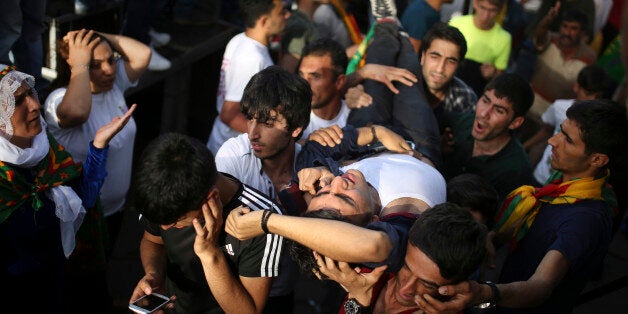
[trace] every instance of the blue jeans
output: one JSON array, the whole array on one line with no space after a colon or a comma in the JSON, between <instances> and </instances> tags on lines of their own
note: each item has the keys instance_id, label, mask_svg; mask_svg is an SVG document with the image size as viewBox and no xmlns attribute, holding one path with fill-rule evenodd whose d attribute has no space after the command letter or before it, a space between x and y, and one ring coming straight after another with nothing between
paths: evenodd
<instances>
[{"instance_id":1,"label":"blue jeans","mask_svg":"<svg viewBox=\"0 0 628 314\"><path fill-rule=\"evenodd\" d=\"M395 82L395 86L399 91L398 95L391 92L386 85L367 79L364 83L364 90L372 97L373 102L370 106L358 109L353 109L350 114L347 123L357 127L362 127L372 123L388 127L416 144L416 150L432 160L438 167L442 160L440 149L440 134L435 116L427 101L423 87L420 82L410 86ZM407 37L398 34L398 26L394 23L381 23L376 26L374 37L366 52L366 63L378 64L398 67L407 69L420 78L421 70L417 55Z\"/></svg>"},{"instance_id":2,"label":"blue jeans","mask_svg":"<svg viewBox=\"0 0 628 314\"><path fill-rule=\"evenodd\" d=\"M42 34L45 29L45 24L44 26L46 2L45 0L3 0L2 10L0 10L0 62L10 65L9 52L13 52L15 64L21 72L24 72L34 76L37 83L41 84L42 80L41 73L41 69L43 65L43 51Z\"/></svg>"}]
</instances>

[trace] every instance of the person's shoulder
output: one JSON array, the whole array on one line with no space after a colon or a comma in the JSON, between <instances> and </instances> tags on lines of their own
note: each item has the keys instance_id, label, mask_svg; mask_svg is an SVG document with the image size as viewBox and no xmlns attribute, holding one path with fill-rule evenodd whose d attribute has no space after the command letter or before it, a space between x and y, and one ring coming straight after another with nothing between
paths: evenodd
<instances>
[{"instance_id":1,"label":"person's shoulder","mask_svg":"<svg viewBox=\"0 0 628 314\"><path fill-rule=\"evenodd\" d=\"M61 102L66 93L67 89L66 87L61 87L52 91L46 98L45 103L44 101L44 106L57 105Z\"/></svg>"},{"instance_id":2,"label":"person's shoulder","mask_svg":"<svg viewBox=\"0 0 628 314\"><path fill-rule=\"evenodd\" d=\"M233 137L224 142L216 154L216 158L223 157L231 157L242 156L250 153L250 142L248 138L248 134L246 132L235 137Z\"/></svg>"}]
</instances>

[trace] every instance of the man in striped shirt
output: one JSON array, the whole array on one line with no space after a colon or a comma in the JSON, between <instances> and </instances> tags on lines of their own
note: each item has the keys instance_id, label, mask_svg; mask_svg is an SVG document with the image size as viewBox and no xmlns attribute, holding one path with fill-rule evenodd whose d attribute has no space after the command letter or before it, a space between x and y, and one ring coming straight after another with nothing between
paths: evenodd
<instances>
[{"instance_id":1,"label":"man in striped shirt","mask_svg":"<svg viewBox=\"0 0 628 314\"><path fill-rule=\"evenodd\" d=\"M253 210L266 210L282 215L280 208L270 199L259 191L244 184L232 176L218 172L211 152L198 140L179 134L165 134L151 143L144 152L137 174L135 187L136 206L145 230L140 246L140 251L145 274L136 287L129 303L144 295L156 292L176 297L176 301L168 307L176 306L177 311L183 313L206 313L219 309L227 313L237 311L261 313L265 305L273 279L278 276L283 237L269 234L241 241L225 233L222 220L232 210L243 205Z\"/></svg>"}]
</instances>

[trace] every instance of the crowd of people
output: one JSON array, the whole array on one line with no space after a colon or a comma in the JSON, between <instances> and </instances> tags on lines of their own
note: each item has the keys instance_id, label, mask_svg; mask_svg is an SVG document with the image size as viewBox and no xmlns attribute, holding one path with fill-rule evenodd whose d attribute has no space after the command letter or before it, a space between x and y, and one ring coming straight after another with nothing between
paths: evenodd
<instances>
[{"instance_id":1,"label":"crowd of people","mask_svg":"<svg viewBox=\"0 0 628 314\"><path fill-rule=\"evenodd\" d=\"M546 0L535 7L526 1L474 0L456 16L440 16L448 0L371 0L366 3L349 0L238 0L242 30L225 46L216 93L216 114L208 139L168 132L152 139L141 152L134 151L137 126L131 114L147 105L127 105L124 91L138 84L146 70L168 71L171 64L154 50L156 44L166 45L170 36L154 31L155 12L162 2L128 0L124 27L118 35L89 29L70 30L56 45L60 59L55 80L41 84L41 51L25 51L42 43L27 13L20 34L0 40L0 172L0 292L13 302L29 303L29 310L62 313L114 311L105 273L113 245L119 241L125 215L129 210L144 232L136 247L144 273L126 294L128 303L157 292L171 299L160 311L179 313L294 313L296 286L300 279L313 277L325 294L316 301L321 313L536 313L570 313L590 278L599 272L612 239L619 230L627 233L625 183L628 136L625 83L610 74L608 64L595 61L612 58L628 62L628 49L613 50L613 40L628 41L628 24L611 20L628 16L623 1ZM16 15L25 10L41 16L39 1L11 1ZM44 282L47 290L33 302L33 290L40 290ZM181 6L204 3L200 1L181 1ZM506 252L496 260L495 251Z\"/></svg>"}]
</instances>

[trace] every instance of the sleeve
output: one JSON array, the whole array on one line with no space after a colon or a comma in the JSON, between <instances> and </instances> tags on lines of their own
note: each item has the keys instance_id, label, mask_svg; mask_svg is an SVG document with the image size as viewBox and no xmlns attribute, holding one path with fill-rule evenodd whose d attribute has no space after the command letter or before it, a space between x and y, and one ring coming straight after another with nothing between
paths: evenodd
<instances>
[{"instance_id":1,"label":"sleeve","mask_svg":"<svg viewBox=\"0 0 628 314\"><path fill-rule=\"evenodd\" d=\"M609 210L603 205L592 208L581 203L579 210L571 213L569 219L563 223L557 233L557 238L547 250L557 250L563 254L569 263L570 271L581 269L593 256L599 253L604 254L610 240L611 220ZM604 252L599 252L601 248ZM595 202L600 204L602 202Z\"/></svg>"},{"instance_id":2,"label":"sleeve","mask_svg":"<svg viewBox=\"0 0 628 314\"><path fill-rule=\"evenodd\" d=\"M101 149L99 149L93 146L93 142L89 142L89 146L87 159L83 165L83 174L80 187L84 207L92 207L95 205L100 193L104 180L107 175L106 166L108 151L108 147Z\"/></svg>"},{"instance_id":3,"label":"sleeve","mask_svg":"<svg viewBox=\"0 0 628 314\"><path fill-rule=\"evenodd\" d=\"M258 54L249 52L248 50L247 55L242 55L236 56L230 60L230 64L226 70L225 77L225 94L224 101L240 102L245 88L252 76L262 70L266 65L263 59Z\"/></svg>"},{"instance_id":4,"label":"sleeve","mask_svg":"<svg viewBox=\"0 0 628 314\"><path fill-rule=\"evenodd\" d=\"M62 100L65 95L67 88L60 88L53 91L46 99L44 103L44 117L48 126L56 129L60 129L58 122L59 120L57 114L57 109Z\"/></svg>"},{"instance_id":5,"label":"sleeve","mask_svg":"<svg viewBox=\"0 0 628 314\"><path fill-rule=\"evenodd\" d=\"M504 39L499 42L502 46L502 50L501 51L498 55L495 61L495 67L499 70L505 70L507 69L511 51L511 43L512 39L510 35L510 34L503 30L505 34L503 38Z\"/></svg>"},{"instance_id":6,"label":"sleeve","mask_svg":"<svg viewBox=\"0 0 628 314\"><path fill-rule=\"evenodd\" d=\"M280 271L279 267L282 254L284 241L282 236L271 234L265 234L249 240L250 242L242 252L239 258L238 267L238 272L240 276L247 277L277 277Z\"/></svg>"},{"instance_id":7,"label":"sleeve","mask_svg":"<svg viewBox=\"0 0 628 314\"><path fill-rule=\"evenodd\" d=\"M384 265L388 265L387 271L395 273L399 271L403 265L405 257L409 231L416 218L403 215L395 215L391 217L389 216L383 217L381 221L373 222L366 226L367 229L379 231L386 233L393 245L391 252L385 261L372 263L365 263L364 265L370 268L375 268Z\"/></svg>"},{"instance_id":8,"label":"sleeve","mask_svg":"<svg viewBox=\"0 0 628 314\"><path fill-rule=\"evenodd\" d=\"M555 102L550 105L542 115L541 118L544 123L549 125L556 128L557 124L556 109L557 103Z\"/></svg>"},{"instance_id":9,"label":"sleeve","mask_svg":"<svg viewBox=\"0 0 628 314\"><path fill-rule=\"evenodd\" d=\"M241 135L240 136L227 140L220 148L216 154L215 159L216 166L218 171L221 172L227 173L237 178L242 178L246 177L244 172L248 169L244 169L241 162L241 157L243 153L239 144L237 140ZM247 134L242 134L245 136Z\"/></svg>"},{"instance_id":10,"label":"sleeve","mask_svg":"<svg viewBox=\"0 0 628 314\"><path fill-rule=\"evenodd\" d=\"M122 91L124 91L129 88L137 85L139 81L139 79L135 82L131 82L126 71L125 65L125 61L123 59L119 59L117 62L116 67L116 72L115 85Z\"/></svg>"},{"instance_id":11,"label":"sleeve","mask_svg":"<svg viewBox=\"0 0 628 314\"><path fill-rule=\"evenodd\" d=\"M155 236L160 237L162 236L161 231L161 227L158 225L151 222L142 215L140 214L138 218L140 223L148 233Z\"/></svg>"}]
</instances>

